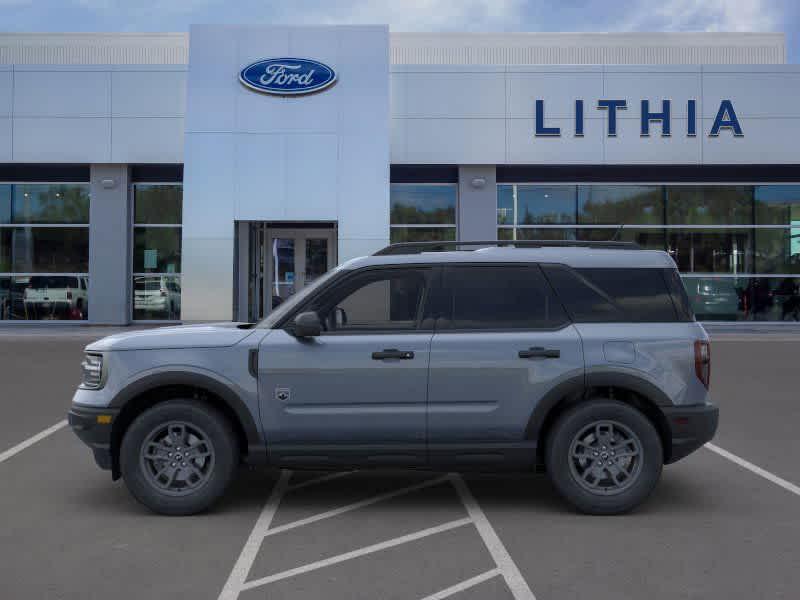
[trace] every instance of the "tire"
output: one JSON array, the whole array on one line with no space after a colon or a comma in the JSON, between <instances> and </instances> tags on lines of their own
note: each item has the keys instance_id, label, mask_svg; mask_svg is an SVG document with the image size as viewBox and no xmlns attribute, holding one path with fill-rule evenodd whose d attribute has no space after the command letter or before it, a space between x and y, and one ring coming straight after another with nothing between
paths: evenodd
<instances>
[{"instance_id":1,"label":"tire","mask_svg":"<svg viewBox=\"0 0 800 600\"><path fill-rule=\"evenodd\" d=\"M663 467L663 450L659 434L646 416L635 408L621 402L605 399L594 399L571 408L556 421L547 438L545 449L545 463L549 478L557 491L567 502L583 513L597 515L610 515L628 512L646 500L657 484Z\"/></svg>"},{"instance_id":2,"label":"tire","mask_svg":"<svg viewBox=\"0 0 800 600\"><path fill-rule=\"evenodd\" d=\"M141 503L154 512L166 515L190 515L206 510L222 496L232 479L239 461L239 452L236 436L228 419L210 405L197 400L175 399L158 404L136 417L125 433L120 447L120 469L126 485L133 496Z\"/></svg>"}]
</instances>

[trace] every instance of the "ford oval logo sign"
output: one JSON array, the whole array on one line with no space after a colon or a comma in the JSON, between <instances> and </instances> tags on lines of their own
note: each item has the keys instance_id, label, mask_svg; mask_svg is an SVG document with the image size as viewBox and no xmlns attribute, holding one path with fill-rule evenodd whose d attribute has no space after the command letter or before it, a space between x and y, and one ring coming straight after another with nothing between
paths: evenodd
<instances>
[{"instance_id":1,"label":"ford oval logo sign","mask_svg":"<svg viewBox=\"0 0 800 600\"><path fill-rule=\"evenodd\" d=\"M333 69L322 63L310 59L290 58L274 58L261 60L251 64L242 69L239 76L240 81L247 87L260 92L279 95L299 95L313 93L324 89L336 82L336 74Z\"/></svg>"}]
</instances>

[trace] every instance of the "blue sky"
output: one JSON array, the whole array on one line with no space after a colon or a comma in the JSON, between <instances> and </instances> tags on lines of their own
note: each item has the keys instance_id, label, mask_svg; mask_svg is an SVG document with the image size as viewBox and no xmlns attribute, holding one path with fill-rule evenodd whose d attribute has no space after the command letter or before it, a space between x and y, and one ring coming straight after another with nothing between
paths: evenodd
<instances>
[{"instance_id":1,"label":"blue sky","mask_svg":"<svg viewBox=\"0 0 800 600\"><path fill-rule=\"evenodd\" d=\"M277 2L257 0L14 0L0 0L0 30L11 31L186 31L190 23L389 23L393 31L776 31L786 33L789 62L800 63L800 1L791 0L631 0L614 3L595 0L397 0L382 2L375 0L300 0Z\"/></svg>"}]
</instances>

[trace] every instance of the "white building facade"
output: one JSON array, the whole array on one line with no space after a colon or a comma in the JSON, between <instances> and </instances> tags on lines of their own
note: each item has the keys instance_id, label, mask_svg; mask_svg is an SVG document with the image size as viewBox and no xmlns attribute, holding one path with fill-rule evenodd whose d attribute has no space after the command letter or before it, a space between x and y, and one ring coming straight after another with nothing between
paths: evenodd
<instances>
[{"instance_id":1,"label":"white building facade","mask_svg":"<svg viewBox=\"0 0 800 600\"><path fill-rule=\"evenodd\" d=\"M111 324L150 321L254 320L339 262L377 250L391 242L433 240L622 239L671 252L679 267L699 319L728 321L797 321L800 311L800 67L786 64L783 34L396 34L381 26L193 26L188 34L0 34L0 322L11 323L46 320Z\"/></svg>"}]
</instances>

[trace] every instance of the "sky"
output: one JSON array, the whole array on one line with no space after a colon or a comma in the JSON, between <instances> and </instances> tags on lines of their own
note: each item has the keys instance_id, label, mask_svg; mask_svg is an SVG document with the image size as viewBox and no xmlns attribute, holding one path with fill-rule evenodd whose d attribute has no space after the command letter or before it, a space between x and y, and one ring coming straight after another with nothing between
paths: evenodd
<instances>
[{"instance_id":1,"label":"sky","mask_svg":"<svg viewBox=\"0 0 800 600\"><path fill-rule=\"evenodd\" d=\"M585 31L641 32L646 31L756 31L785 32L788 62L800 63L800 0L625 0L614 3L603 0L405 0L288 0L284 1L238 0L0 0L0 31L34 32L39 31L186 31L192 23L354 24L369 23L389 23L391 31L532 31L558 32Z\"/></svg>"}]
</instances>

